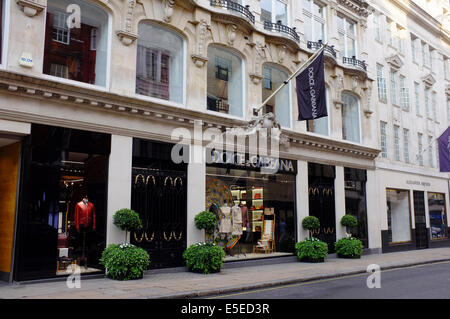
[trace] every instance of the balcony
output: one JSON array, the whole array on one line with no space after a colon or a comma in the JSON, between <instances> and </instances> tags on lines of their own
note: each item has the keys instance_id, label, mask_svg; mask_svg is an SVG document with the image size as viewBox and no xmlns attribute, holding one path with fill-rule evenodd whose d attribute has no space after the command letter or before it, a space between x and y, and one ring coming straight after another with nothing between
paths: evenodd
<instances>
[{"instance_id":1,"label":"balcony","mask_svg":"<svg viewBox=\"0 0 450 319\"><path fill-rule=\"evenodd\" d=\"M249 9L249 5L243 6L236 2L231 0L210 0L210 4L211 6L224 8L228 10L236 12L240 14L253 24L255 23L255 16L251 13Z\"/></svg>"},{"instance_id":2,"label":"balcony","mask_svg":"<svg viewBox=\"0 0 450 319\"><path fill-rule=\"evenodd\" d=\"M276 22L278 23L273 23L268 21L264 21L264 29L269 31L283 33L294 39L295 41L300 42L300 37L297 33L295 27L291 28L287 26L282 24L281 21Z\"/></svg>"},{"instance_id":3,"label":"balcony","mask_svg":"<svg viewBox=\"0 0 450 319\"><path fill-rule=\"evenodd\" d=\"M344 67L351 66L352 68L362 72L365 74L367 73L367 66L365 62L357 59L354 56L350 58L348 57L343 57L343 63Z\"/></svg>"},{"instance_id":4,"label":"balcony","mask_svg":"<svg viewBox=\"0 0 450 319\"><path fill-rule=\"evenodd\" d=\"M307 44L307 48L314 51L320 49L323 45L322 41L320 39L318 42L308 41ZM335 49L334 51L334 46L330 46L326 45L328 46L324 49L325 54L327 54L335 59L336 59L337 55Z\"/></svg>"}]
</instances>

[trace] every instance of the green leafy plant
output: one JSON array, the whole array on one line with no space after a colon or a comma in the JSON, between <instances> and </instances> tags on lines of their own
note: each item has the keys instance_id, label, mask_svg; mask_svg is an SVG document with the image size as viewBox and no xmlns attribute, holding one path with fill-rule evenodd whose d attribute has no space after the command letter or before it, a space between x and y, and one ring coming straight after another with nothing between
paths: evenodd
<instances>
[{"instance_id":1,"label":"green leafy plant","mask_svg":"<svg viewBox=\"0 0 450 319\"><path fill-rule=\"evenodd\" d=\"M196 215L194 219L195 225L199 230L204 229L207 234L212 234L216 228L218 223L217 220L217 216L213 213L209 211L203 211Z\"/></svg>"},{"instance_id":2,"label":"green leafy plant","mask_svg":"<svg viewBox=\"0 0 450 319\"><path fill-rule=\"evenodd\" d=\"M206 274L213 272L219 272L223 264L223 259L225 256L224 250L220 247L212 243L208 242L202 242L190 246L183 254L186 264L190 271L199 272Z\"/></svg>"},{"instance_id":3,"label":"green leafy plant","mask_svg":"<svg viewBox=\"0 0 450 319\"><path fill-rule=\"evenodd\" d=\"M100 263L105 266L107 272L106 276L115 280L129 280L142 278L145 271L147 270L150 263L150 258L148 253L143 249L127 243L125 244L111 244L103 251Z\"/></svg>"},{"instance_id":4,"label":"green leafy plant","mask_svg":"<svg viewBox=\"0 0 450 319\"><path fill-rule=\"evenodd\" d=\"M335 243L336 253L337 253L339 257L348 258L360 258L362 251L363 245L361 241L353 237L349 237L347 238L343 238L339 240L339 241Z\"/></svg>"},{"instance_id":5,"label":"green leafy plant","mask_svg":"<svg viewBox=\"0 0 450 319\"><path fill-rule=\"evenodd\" d=\"M311 239L311 232L319 228L320 228L320 222L318 218L314 216L308 216L302 219L302 227L307 230L309 231L309 236Z\"/></svg>"},{"instance_id":6,"label":"green leafy plant","mask_svg":"<svg viewBox=\"0 0 450 319\"><path fill-rule=\"evenodd\" d=\"M324 242L323 242L316 238L313 237L297 243L295 246L297 252L297 256L299 261L303 261L322 262L327 257L328 253L328 245Z\"/></svg>"},{"instance_id":7,"label":"green leafy plant","mask_svg":"<svg viewBox=\"0 0 450 319\"><path fill-rule=\"evenodd\" d=\"M121 209L116 212L113 216L113 222L117 227L126 232L125 237L127 241L127 233L130 231L134 231L140 228L142 228L142 222L139 216L139 214L134 211L130 209Z\"/></svg>"},{"instance_id":8,"label":"green leafy plant","mask_svg":"<svg viewBox=\"0 0 450 319\"><path fill-rule=\"evenodd\" d=\"M347 214L342 217L340 222L341 224L341 225L352 228L352 227L356 227L358 224L358 222L356 218L352 215Z\"/></svg>"}]
</instances>

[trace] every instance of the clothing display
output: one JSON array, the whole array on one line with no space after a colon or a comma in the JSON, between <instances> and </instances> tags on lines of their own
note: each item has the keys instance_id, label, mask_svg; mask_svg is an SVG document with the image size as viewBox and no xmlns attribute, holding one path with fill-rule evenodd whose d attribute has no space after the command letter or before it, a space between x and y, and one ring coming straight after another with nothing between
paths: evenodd
<instances>
[{"instance_id":1,"label":"clothing display","mask_svg":"<svg viewBox=\"0 0 450 319\"><path fill-rule=\"evenodd\" d=\"M240 206L242 217L242 223L244 227L249 227L248 210L247 206L241 205Z\"/></svg>"},{"instance_id":2,"label":"clothing display","mask_svg":"<svg viewBox=\"0 0 450 319\"><path fill-rule=\"evenodd\" d=\"M96 227L95 210L94 204L90 202L84 203L86 202L82 201L78 203L77 203L75 207L75 224L78 231L80 228L80 226L84 228L92 228L94 231Z\"/></svg>"},{"instance_id":3,"label":"clothing display","mask_svg":"<svg viewBox=\"0 0 450 319\"><path fill-rule=\"evenodd\" d=\"M241 208L237 205L236 205L231 209L232 213L232 235L240 236L243 232L242 227L242 213Z\"/></svg>"},{"instance_id":4,"label":"clothing display","mask_svg":"<svg viewBox=\"0 0 450 319\"><path fill-rule=\"evenodd\" d=\"M221 216L222 216L219 227L219 232L222 233L231 233L233 229L232 228L232 219L231 208L227 206L222 206L224 207L220 207Z\"/></svg>"}]
</instances>

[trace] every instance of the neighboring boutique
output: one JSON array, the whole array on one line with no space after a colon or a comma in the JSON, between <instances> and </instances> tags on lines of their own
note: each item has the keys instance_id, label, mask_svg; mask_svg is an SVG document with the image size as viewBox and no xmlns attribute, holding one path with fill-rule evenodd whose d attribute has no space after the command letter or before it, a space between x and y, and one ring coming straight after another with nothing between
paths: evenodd
<instances>
[{"instance_id":1,"label":"neighboring boutique","mask_svg":"<svg viewBox=\"0 0 450 319\"><path fill-rule=\"evenodd\" d=\"M206 188L206 208L218 216L219 224L214 241L223 247L228 255L234 258L254 258L269 256L292 254L296 240L296 210L295 199L296 189L295 180L297 162L289 160L279 160L284 163L277 174L270 175L262 174L259 167L228 164L215 164L207 165Z\"/></svg>"}]
</instances>

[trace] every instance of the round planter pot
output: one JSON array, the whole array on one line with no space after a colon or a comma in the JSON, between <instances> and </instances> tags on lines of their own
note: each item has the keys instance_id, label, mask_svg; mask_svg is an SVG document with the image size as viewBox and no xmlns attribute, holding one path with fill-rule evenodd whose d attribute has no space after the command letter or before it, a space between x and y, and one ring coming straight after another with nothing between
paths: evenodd
<instances>
[{"instance_id":1,"label":"round planter pot","mask_svg":"<svg viewBox=\"0 0 450 319\"><path fill-rule=\"evenodd\" d=\"M359 259L361 258L360 254L359 256L355 256L347 255L337 254L339 258L350 259Z\"/></svg>"}]
</instances>

